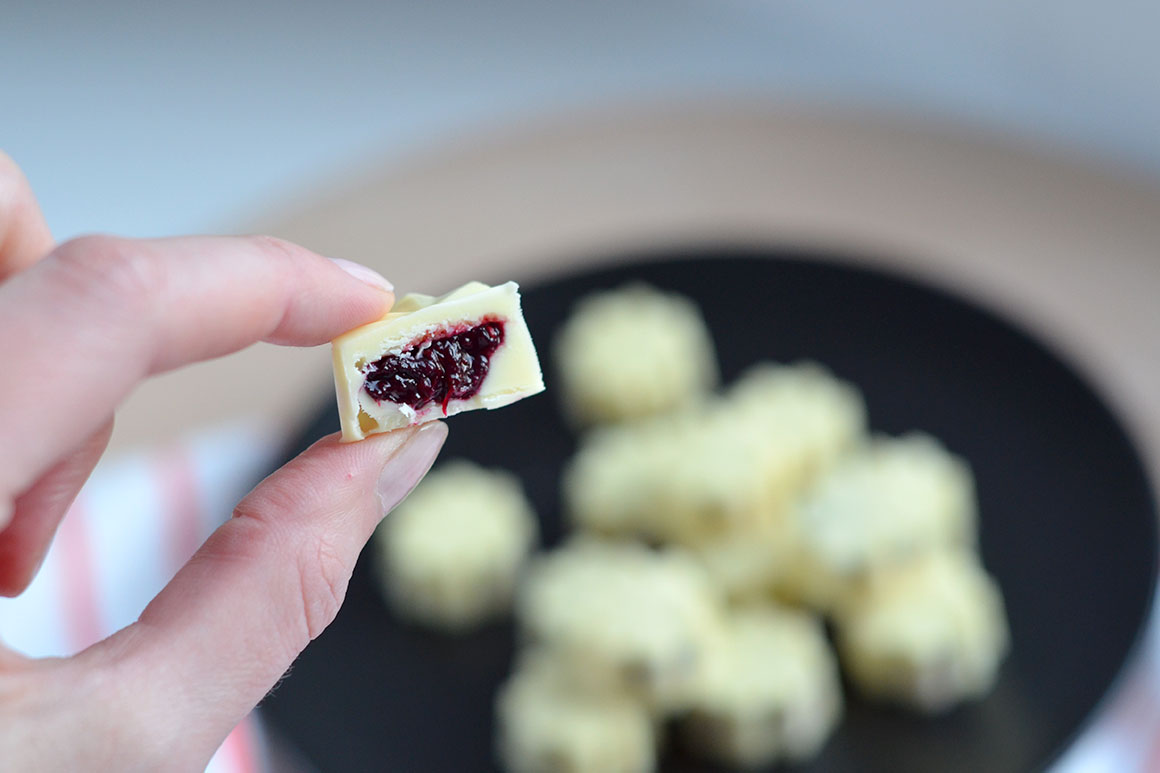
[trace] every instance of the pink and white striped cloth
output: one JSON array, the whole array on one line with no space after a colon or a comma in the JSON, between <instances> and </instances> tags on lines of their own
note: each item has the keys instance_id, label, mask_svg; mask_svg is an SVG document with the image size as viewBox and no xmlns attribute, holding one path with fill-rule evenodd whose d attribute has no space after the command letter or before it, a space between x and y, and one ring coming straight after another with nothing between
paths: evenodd
<instances>
[{"instance_id":1,"label":"pink and white striped cloth","mask_svg":"<svg viewBox=\"0 0 1160 773\"><path fill-rule=\"evenodd\" d=\"M216 527L228 516L237 501L273 461L281 440L251 426L239 425L200 434L153 453L139 453L101 462L68 514L38 575L27 591L17 598L0 600L0 641L30 656L63 656L75 653L131 623ZM260 723L253 714L233 731L206 768L213 773L260 773L271 770Z\"/></svg>"},{"instance_id":2,"label":"pink and white striped cloth","mask_svg":"<svg viewBox=\"0 0 1160 773\"><path fill-rule=\"evenodd\" d=\"M70 511L36 580L20 598L0 600L0 641L32 657L70 655L130 623L212 531L228 516L234 505L274 460L284 439L251 425L237 424L200 433L153 452L138 453L102 462ZM1120 691L1105 704L1099 717L1053 769L1053 773L1160 773L1160 616L1155 609L1138 661L1132 665ZM271 760L259 721L252 715L229 736L206 769L212 773L282 773Z\"/></svg>"}]
</instances>

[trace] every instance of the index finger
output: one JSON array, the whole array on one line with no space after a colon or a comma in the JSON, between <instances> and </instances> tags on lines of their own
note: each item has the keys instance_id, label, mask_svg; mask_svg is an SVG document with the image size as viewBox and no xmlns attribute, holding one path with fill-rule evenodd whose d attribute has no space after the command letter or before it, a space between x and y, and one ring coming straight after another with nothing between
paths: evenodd
<instances>
[{"instance_id":1,"label":"index finger","mask_svg":"<svg viewBox=\"0 0 1160 773\"><path fill-rule=\"evenodd\" d=\"M366 268L333 262L301 247L269 237L197 237L140 241L93 235L62 244L41 261L0 286L0 367L6 375L0 382L0 452L21 449L0 466L0 510L81 438L93 433L136 384L148 375L232 352L258 341L307 346L324 343L350 328L380 318L394 301L387 282ZM265 389L269 384L238 384L238 389Z\"/></svg>"}]
</instances>

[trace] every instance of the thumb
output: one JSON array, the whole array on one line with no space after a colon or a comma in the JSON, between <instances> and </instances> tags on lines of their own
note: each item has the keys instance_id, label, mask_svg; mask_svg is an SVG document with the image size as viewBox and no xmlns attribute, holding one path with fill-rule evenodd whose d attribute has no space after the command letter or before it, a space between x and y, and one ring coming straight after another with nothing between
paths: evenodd
<instances>
[{"instance_id":1,"label":"thumb","mask_svg":"<svg viewBox=\"0 0 1160 773\"><path fill-rule=\"evenodd\" d=\"M356 444L340 444L335 435L322 440L264 481L239 504L232 519L217 530L146 609L138 622L77 657L97 659L114 705L125 706L144 737L153 737L165 759L204 765L231 729L264 697L308 643L326 628L338 612L357 558L379 521L410 492L431 466L447 435L445 424L432 423L422 427L378 435Z\"/></svg>"}]
</instances>

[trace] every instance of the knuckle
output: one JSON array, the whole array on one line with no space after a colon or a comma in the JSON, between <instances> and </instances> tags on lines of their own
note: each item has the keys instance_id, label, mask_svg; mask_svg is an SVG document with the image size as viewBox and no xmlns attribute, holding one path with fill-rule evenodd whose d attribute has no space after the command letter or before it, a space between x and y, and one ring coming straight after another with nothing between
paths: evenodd
<instances>
[{"instance_id":1,"label":"knuckle","mask_svg":"<svg viewBox=\"0 0 1160 773\"><path fill-rule=\"evenodd\" d=\"M261 251L281 260L288 260L297 263L303 255L303 250L288 240L273 236L261 234L248 237Z\"/></svg>"},{"instance_id":2,"label":"knuckle","mask_svg":"<svg viewBox=\"0 0 1160 773\"><path fill-rule=\"evenodd\" d=\"M273 523L258 510L251 507L247 498L235 507L232 518L224 527L215 531L202 547L197 558L225 563L251 564L262 560L267 551L277 548L280 540Z\"/></svg>"},{"instance_id":3,"label":"knuckle","mask_svg":"<svg viewBox=\"0 0 1160 773\"><path fill-rule=\"evenodd\" d=\"M114 302L119 308L127 304L134 309L160 295L164 288L164 278L158 264L147 252L135 246L131 240L102 235L76 237L60 245L53 253L53 257L62 271L63 284L101 302Z\"/></svg>"},{"instance_id":4,"label":"knuckle","mask_svg":"<svg viewBox=\"0 0 1160 773\"><path fill-rule=\"evenodd\" d=\"M235 507L233 511L233 518L249 520L257 523L268 524L274 522L280 513L293 512L298 504L297 498L290 494L285 487L274 485L270 481L261 484L242 499Z\"/></svg>"},{"instance_id":5,"label":"knuckle","mask_svg":"<svg viewBox=\"0 0 1160 773\"><path fill-rule=\"evenodd\" d=\"M258 235L248 237L262 255L276 264L276 275L282 280L287 281L292 277L301 277L312 261L318 259L310 251L290 241L278 237L266 235Z\"/></svg>"}]
</instances>

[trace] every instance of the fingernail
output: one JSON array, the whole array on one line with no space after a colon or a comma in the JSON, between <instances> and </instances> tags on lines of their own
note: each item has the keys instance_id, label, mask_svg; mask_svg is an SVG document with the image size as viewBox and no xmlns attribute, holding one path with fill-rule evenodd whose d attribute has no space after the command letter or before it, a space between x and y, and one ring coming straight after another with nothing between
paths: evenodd
<instances>
[{"instance_id":1,"label":"fingernail","mask_svg":"<svg viewBox=\"0 0 1160 773\"><path fill-rule=\"evenodd\" d=\"M447 427L441 422L432 422L425 425L386 463L379 477L377 489L383 508L382 512L384 516L404 499L416 486L433 464L447 436Z\"/></svg>"},{"instance_id":2,"label":"fingernail","mask_svg":"<svg viewBox=\"0 0 1160 773\"><path fill-rule=\"evenodd\" d=\"M329 258L333 263L352 276L373 287L389 292L393 292L394 288L393 284L377 272L364 265L340 258Z\"/></svg>"}]
</instances>

